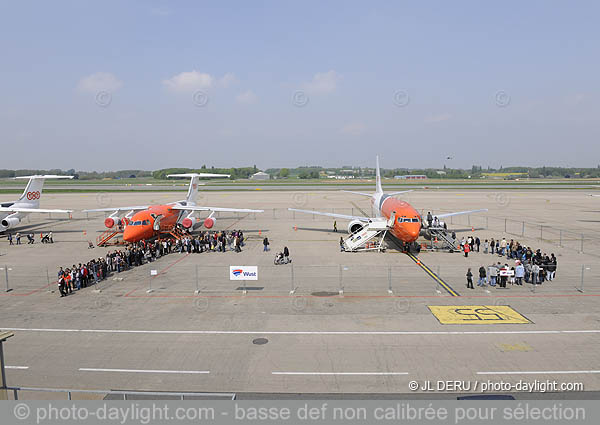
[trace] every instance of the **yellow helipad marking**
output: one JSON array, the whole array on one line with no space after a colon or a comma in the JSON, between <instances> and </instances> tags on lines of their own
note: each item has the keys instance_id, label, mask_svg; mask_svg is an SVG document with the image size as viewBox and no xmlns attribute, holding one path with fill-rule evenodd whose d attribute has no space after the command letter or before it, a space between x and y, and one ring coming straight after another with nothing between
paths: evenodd
<instances>
[{"instance_id":1,"label":"yellow helipad marking","mask_svg":"<svg viewBox=\"0 0 600 425\"><path fill-rule=\"evenodd\" d=\"M532 322L509 306L500 306L473 305L469 306L427 306L441 324L528 324Z\"/></svg>"}]
</instances>

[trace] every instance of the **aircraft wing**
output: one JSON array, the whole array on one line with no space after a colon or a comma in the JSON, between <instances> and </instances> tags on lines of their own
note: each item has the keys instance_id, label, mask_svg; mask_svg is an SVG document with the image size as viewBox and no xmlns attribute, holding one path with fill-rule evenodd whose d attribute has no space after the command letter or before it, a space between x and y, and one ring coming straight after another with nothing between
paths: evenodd
<instances>
[{"instance_id":1,"label":"aircraft wing","mask_svg":"<svg viewBox=\"0 0 600 425\"><path fill-rule=\"evenodd\" d=\"M31 213L72 213L74 210L51 209L31 208L9 207L0 207L0 212L11 212L16 213L14 212Z\"/></svg>"},{"instance_id":2,"label":"aircraft wing","mask_svg":"<svg viewBox=\"0 0 600 425\"><path fill-rule=\"evenodd\" d=\"M441 219L442 218L459 215L474 213L482 212L486 212L489 210L487 209L480 209L476 210L473 210L456 212L450 213L440 214L434 215Z\"/></svg>"},{"instance_id":3,"label":"aircraft wing","mask_svg":"<svg viewBox=\"0 0 600 425\"><path fill-rule=\"evenodd\" d=\"M340 214L331 213L315 211L311 210L304 210L298 209L288 208L289 211L301 212L310 214L326 216L336 218L348 220L358 220L366 222L374 219L362 216L356 216Z\"/></svg>"},{"instance_id":4,"label":"aircraft wing","mask_svg":"<svg viewBox=\"0 0 600 425\"><path fill-rule=\"evenodd\" d=\"M103 208L82 210L82 212L110 212L129 211L133 210L136 211L143 210L149 208L149 206L145 205L147 206L137 206L117 207Z\"/></svg>"},{"instance_id":5,"label":"aircraft wing","mask_svg":"<svg viewBox=\"0 0 600 425\"><path fill-rule=\"evenodd\" d=\"M200 211L223 212L231 212L250 213L254 212L257 213L261 213L265 210L246 209L230 208L220 207L198 206L192 206L176 205L171 207L171 208L175 210L188 211Z\"/></svg>"},{"instance_id":6,"label":"aircraft wing","mask_svg":"<svg viewBox=\"0 0 600 425\"><path fill-rule=\"evenodd\" d=\"M372 197L372 194L360 192L354 191L344 190L340 190L343 192L350 193L354 194L368 197Z\"/></svg>"},{"instance_id":7,"label":"aircraft wing","mask_svg":"<svg viewBox=\"0 0 600 425\"><path fill-rule=\"evenodd\" d=\"M388 195L393 196L406 193L412 192L414 190L404 190L406 191L401 191L388 193Z\"/></svg>"}]
</instances>

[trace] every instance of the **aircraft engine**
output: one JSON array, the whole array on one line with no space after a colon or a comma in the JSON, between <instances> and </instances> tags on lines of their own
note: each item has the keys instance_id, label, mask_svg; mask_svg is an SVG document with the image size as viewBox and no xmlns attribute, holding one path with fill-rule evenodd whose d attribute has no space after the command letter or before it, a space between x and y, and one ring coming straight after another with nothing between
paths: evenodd
<instances>
[{"instance_id":1,"label":"aircraft engine","mask_svg":"<svg viewBox=\"0 0 600 425\"><path fill-rule=\"evenodd\" d=\"M12 215L10 215L6 217L1 221L1 225L6 228L11 228L19 224L21 220L17 217Z\"/></svg>"},{"instance_id":2,"label":"aircraft engine","mask_svg":"<svg viewBox=\"0 0 600 425\"><path fill-rule=\"evenodd\" d=\"M208 229L212 228L216 223L216 218L212 217L209 217L204 220L204 227Z\"/></svg>"},{"instance_id":3,"label":"aircraft engine","mask_svg":"<svg viewBox=\"0 0 600 425\"><path fill-rule=\"evenodd\" d=\"M359 220L352 220L354 221L350 221L348 225L348 233L352 234L358 231L364 227L365 223Z\"/></svg>"},{"instance_id":4,"label":"aircraft engine","mask_svg":"<svg viewBox=\"0 0 600 425\"><path fill-rule=\"evenodd\" d=\"M185 229L189 229L193 228L196 223L197 223L197 219L194 217L187 217L183 219L181 223L182 225Z\"/></svg>"},{"instance_id":5,"label":"aircraft engine","mask_svg":"<svg viewBox=\"0 0 600 425\"><path fill-rule=\"evenodd\" d=\"M117 217L107 217L104 222L105 226L110 229L117 225L117 226L121 224L121 219L120 219Z\"/></svg>"}]
</instances>

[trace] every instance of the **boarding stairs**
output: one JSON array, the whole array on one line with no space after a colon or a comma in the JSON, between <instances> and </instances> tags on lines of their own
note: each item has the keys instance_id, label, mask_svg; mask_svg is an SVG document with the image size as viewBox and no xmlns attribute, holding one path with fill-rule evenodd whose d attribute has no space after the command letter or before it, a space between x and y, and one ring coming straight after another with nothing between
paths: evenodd
<instances>
[{"instance_id":1,"label":"boarding stairs","mask_svg":"<svg viewBox=\"0 0 600 425\"><path fill-rule=\"evenodd\" d=\"M449 235L448 230L443 227L436 227L432 226L427 229L431 237L431 249L439 249L456 250L456 240ZM435 242L438 242L439 244L434 245Z\"/></svg>"},{"instance_id":2,"label":"boarding stairs","mask_svg":"<svg viewBox=\"0 0 600 425\"><path fill-rule=\"evenodd\" d=\"M389 220L384 218L376 218L369 221L359 230L350 235L349 237L344 240L344 251L353 252L373 250L382 251L384 248L384 240L387 233L393 226L395 222L395 213L392 214Z\"/></svg>"},{"instance_id":3,"label":"boarding stairs","mask_svg":"<svg viewBox=\"0 0 600 425\"><path fill-rule=\"evenodd\" d=\"M122 239L113 239L118 235L122 235L123 231L122 230L108 229L96 238L96 246L100 247L114 245L118 245L123 243Z\"/></svg>"},{"instance_id":4,"label":"boarding stairs","mask_svg":"<svg viewBox=\"0 0 600 425\"><path fill-rule=\"evenodd\" d=\"M183 239L189 235L185 233L182 229L177 226L172 226L168 228L161 228L159 232L158 233L158 237L160 238L164 237L168 238L172 238L176 240L180 240Z\"/></svg>"}]
</instances>

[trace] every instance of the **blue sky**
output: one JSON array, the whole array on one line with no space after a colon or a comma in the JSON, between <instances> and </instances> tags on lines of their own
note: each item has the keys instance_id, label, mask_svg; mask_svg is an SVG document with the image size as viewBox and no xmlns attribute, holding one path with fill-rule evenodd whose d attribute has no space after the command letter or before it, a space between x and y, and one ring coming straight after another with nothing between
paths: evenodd
<instances>
[{"instance_id":1,"label":"blue sky","mask_svg":"<svg viewBox=\"0 0 600 425\"><path fill-rule=\"evenodd\" d=\"M152 169L176 166L239 166L256 164L259 168L306 165L373 165L375 153L381 154L383 167L454 167L528 165L598 166L599 160L600 104L598 2L507 1L503 2L341 2L248 2L150 1L56 2L1 1L0 6L0 138L2 142L1 168Z\"/></svg>"}]
</instances>

